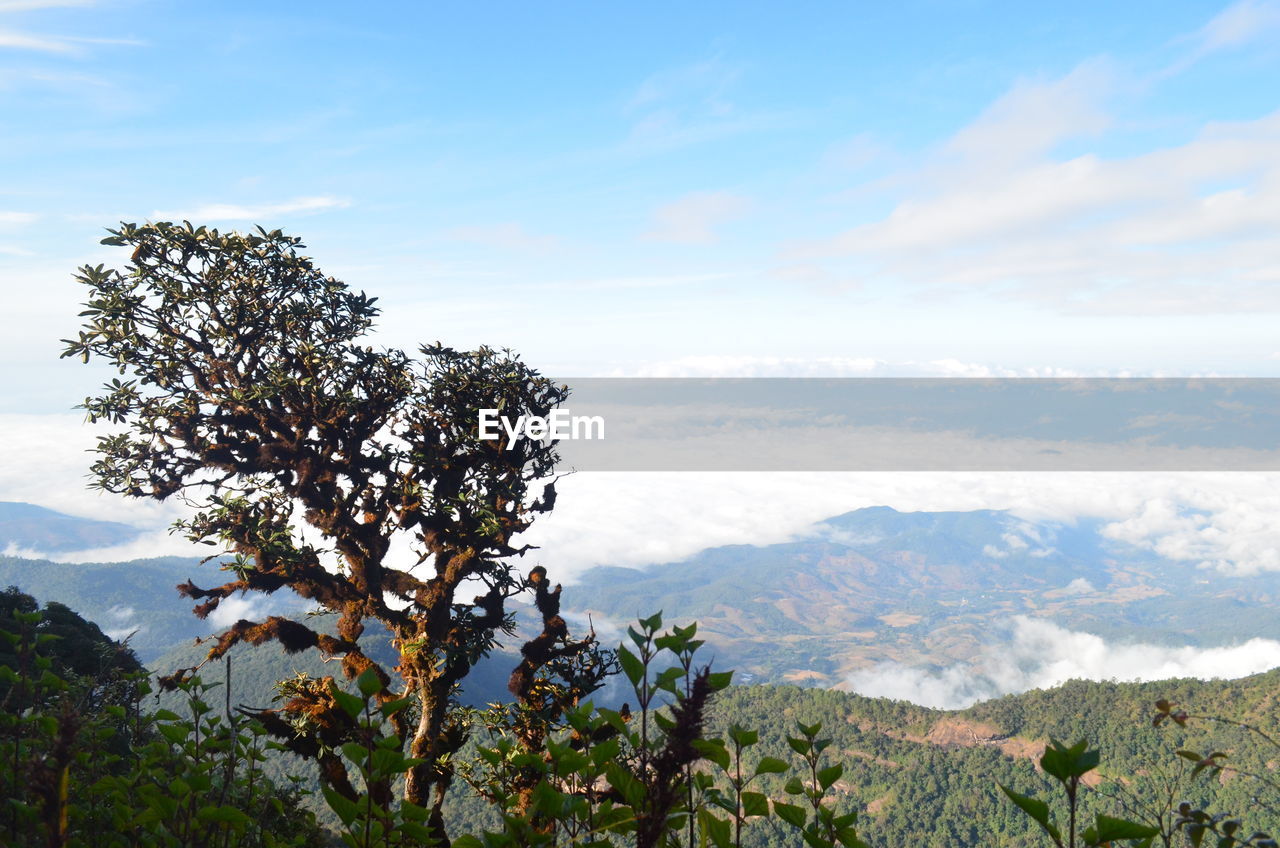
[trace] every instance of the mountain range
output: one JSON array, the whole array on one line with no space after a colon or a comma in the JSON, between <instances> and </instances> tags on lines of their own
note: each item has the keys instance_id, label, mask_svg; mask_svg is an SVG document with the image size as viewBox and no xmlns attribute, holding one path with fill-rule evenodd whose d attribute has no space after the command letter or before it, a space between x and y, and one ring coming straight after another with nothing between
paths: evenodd
<instances>
[{"instance_id":1,"label":"mountain range","mask_svg":"<svg viewBox=\"0 0 1280 848\"><path fill-rule=\"evenodd\" d=\"M747 680L841 687L855 671L886 662L936 669L969 660L996 640L1003 625L1020 618L1115 640L1203 648L1233 644L1257 637L1280 640L1280 621L1270 611L1280 592L1278 573L1229 578L1106 536L1101 520L1032 523L1005 511L903 512L876 506L833 517L798 539L766 546L732 545L707 549L685 560L638 569L604 566L586 571L564 591L564 607L579 630L590 619L607 642L637 618L661 610L671 623L697 621L721 668L736 668ZM0 585L13 584L42 600L61 600L117 637L132 633L131 643L145 663L214 630L217 623L199 622L173 588L184 580L215 582L214 566L193 559L161 558L112 563L76 564L0 556ZM17 526L0 522L0 545L18 545L18 539L59 538L60 547L99 536L101 524L22 504L6 504L0 516L24 516ZM284 591L245 599L235 615L300 614L306 605Z\"/></svg>"}]
</instances>

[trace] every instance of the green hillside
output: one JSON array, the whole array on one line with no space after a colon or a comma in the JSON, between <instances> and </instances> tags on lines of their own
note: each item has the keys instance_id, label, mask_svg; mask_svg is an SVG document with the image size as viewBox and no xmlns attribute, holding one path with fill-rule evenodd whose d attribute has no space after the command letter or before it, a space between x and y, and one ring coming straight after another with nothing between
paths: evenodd
<instances>
[{"instance_id":1,"label":"green hillside","mask_svg":"<svg viewBox=\"0 0 1280 848\"><path fill-rule=\"evenodd\" d=\"M762 740L754 755L791 758L785 739L798 722L820 722L834 742L831 752L845 763L846 772L836 788L844 805L860 813L859 833L872 845L977 846L995 844L1010 846L1042 845L1041 836L998 790L998 782L1025 793L1052 799L1051 786L1034 765L1047 739L1087 739L1102 752L1101 784L1089 788L1085 810L1122 814L1144 796L1152 803L1165 773L1177 781L1176 798L1213 809L1248 814L1249 827L1280 829L1280 818L1257 812L1254 780L1191 779L1188 764L1174 756L1175 749L1224 750L1240 767L1268 772L1276 767L1280 754L1237 728L1195 721L1188 729L1152 727L1153 704L1159 697L1177 701L1193 712L1233 717L1262 727L1280 729L1280 674L1279 670L1235 681L1175 680L1140 684L1074 681L1060 687L1007 696L958 711L930 710L907 703L824 689L763 684L731 687L713 702L711 727L722 734L731 722L760 731ZM271 645L258 648L239 646L232 653L232 704L268 705L275 680L303 671L314 676L334 672L310 652L289 657ZM515 657L498 654L469 678L463 700L479 704L505 695L505 676ZM457 786L450 807L459 824L477 828L495 823L492 811ZM197 662L203 650L193 644L167 655L151 667L162 671ZM314 769L292 758L280 757L267 769L272 777L301 773L314 786ZM371 654L392 665L384 634L371 632L364 639ZM790 845L766 826L750 834L750 845ZM222 682L226 666L215 663L205 669L206 681ZM765 783L769 793L782 798L782 785ZM312 803L324 820L331 820L317 797Z\"/></svg>"},{"instance_id":2,"label":"green hillside","mask_svg":"<svg viewBox=\"0 0 1280 848\"><path fill-rule=\"evenodd\" d=\"M1191 777L1191 764L1173 754L1178 748L1227 751L1230 763L1267 774L1280 764L1280 752L1235 727L1195 720L1186 728L1153 728L1154 701L1162 697L1176 700L1195 712L1230 716L1280 730L1280 669L1242 680L1209 682L1182 680L1128 684L1075 681L1050 690L1038 690L983 703L962 711L932 711L903 702L869 698L831 690L770 685L736 686L717 696L710 727L722 735L731 723L759 730L761 740L746 765L765 756L794 760L786 741L798 722L820 722L833 743L828 753L844 762L846 771L834 787L843 809L859 812L859 836L873 846L1046 846L1045 838L998 789L999 783L1058 805L1062 802L1036 764L1048 737L1073 742L1084 737L1102 753L1101 767L1083 792L1083 812L1139 818L1167 811L1158 798L1171 796L1210 810L1242 815L1248 829L1280 830L1280 815L1262 808L1256 797L1280 800L1280 793L1245 777ZM794 845L794 834L759 823L747 831L746 845L780 847ZM476 800L459 798L454 809L460 820L479 827L492 819ZM765 777L762 791L774 798L786 798L779 778Z\"/></svg>"},{"instance_id":3,"label":"green hillside","mask_svg":"<svg viewBox=\"0 0 1280 848\"><path fill-rule=\"evenodd\" d=\"M148 664L180 644L214 632L215 624L198 619L191 613L192 603L178 596L175 586L188 579L213 583L218 566L191 558L167 557L108 563L65 563L0 556L0 588L13 585L43 602L58 601L99 625L114 638L128 638L129 644L142 661ZM278 592L269 599L259 597L259 609L285 613L302 610L304 604L290 592Z\"/></svg>"}]
</instances>

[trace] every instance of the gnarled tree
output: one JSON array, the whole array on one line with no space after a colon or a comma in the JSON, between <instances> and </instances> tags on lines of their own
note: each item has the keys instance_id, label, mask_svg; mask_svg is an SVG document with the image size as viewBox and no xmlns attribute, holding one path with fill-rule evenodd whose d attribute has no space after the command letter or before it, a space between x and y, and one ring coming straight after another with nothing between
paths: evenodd
<instances>
[{"instance_id":1,"label":"gnarled tree","mask_svg":"<svg viewBox=\"0 0 1280 848\"><path fill-rule=\"evenodd\" d=\"M418 358L361 344L378 312L373 299L318 271L299 251L300 240L272 230L240 235L192 225L123 224L102 243L132 250L124 270L84 266L76 278L90 289L79 337L68 341L64 356L107 360L122 374L84 403L89 419L125 426L100 439L92 476L99 488L137 498L184 498L198 511L179 525L193 541L219 546L233 558L223 566L235 578L217 587L178 586L203 618L236 593L291 590L339 616L336 637L283 617L238 621L214 640L208 658L220 658L237 643L277 641L289 652L313 647L338 659L348 679L372 668L382 681L384 703L410 697L416 709L394 712L392 722L413 764L405 776L404 800L432 809L430 823L437 837L446 837L439 810L452 775L451 757L466 736L450 702L456 686L512 623L505 601L546 578L538 569L531 583L512 568L512 558L529 550L514 538L554 504L555 442L479 438L478 409L499 409L505 416L548 415L568 393L505 351L423 346ZM361 728L336 706L329 680L292 681L282 709L256 712L294 751L317 758L328 786L351 797L356 795L337 748L358 736ZM604 669L592 636L573 641L561 621L547 630L517 674L517 687L548 657L559 674L581 659L570 698L600 683L590 669ZM368 618L382 621L393 635L403 690L357 644ZM370 787L379 800L389 801L390 786Z\"/></svg>"}]
</instances>

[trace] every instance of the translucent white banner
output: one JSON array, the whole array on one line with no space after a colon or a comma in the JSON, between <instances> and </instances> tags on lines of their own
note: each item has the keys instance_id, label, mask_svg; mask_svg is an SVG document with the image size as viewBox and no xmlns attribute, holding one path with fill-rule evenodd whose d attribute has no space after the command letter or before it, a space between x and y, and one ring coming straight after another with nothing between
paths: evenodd
<instances>
[{"instance_id":1,"label":"translucent white banner","mask_svg":"<svg viewBox=\"0 0 1280 848\"><path fill-rule=\"evenodd\" d=\"M1243 471L1280 470L1280 379L565 379L572 392L558 417L543 422L487 422L490 428L520 426L526 435L557 434L565 470L704 471L935 471Z\"/></svg>"}]
</instances>

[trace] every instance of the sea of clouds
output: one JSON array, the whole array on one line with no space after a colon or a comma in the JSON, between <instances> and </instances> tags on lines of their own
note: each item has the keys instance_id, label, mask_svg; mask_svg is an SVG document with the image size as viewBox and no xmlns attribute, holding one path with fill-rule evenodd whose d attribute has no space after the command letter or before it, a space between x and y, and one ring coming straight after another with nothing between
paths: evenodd
<instances>
[{"instance_id":1,"label":"sea of clouds","mask_svg":"<svg viewBox=\"0 0 1280 848\"><path fill-rule=\"evenodd\" d=\"M553 579L570 584L589 567L605 564L638 567L683 559L709 547L730 544L764 545L805 537L824 519L863 507L887 505L901 511L1006 509L1027 521L1071 521L1086 516L1104 519L1104 534L1201 567L1225 580L1280 569L1280 473L974 473L970 472L854 473L696 473L601 472L570 474L559 481L556 511L541 518L525 540L538 546L519 566L547 565ZM1096 636L1068 631L1048 622L1017 619L1004 639L968 662L939 670L883 665L858 672L848 683L859 691L939 706L959 706L984 698L1051 684L1074 677L1132 679L1177 676L1239 676L1280 664L1280 644L1259 639L1229 648L1166 647L1142 644L1110 644ZM208 555L167 528L188 509L178 502L133 501L88 490L85 484L95 434L77 415L1 415L0 426L0 500L32 502L75 515L130 523L143 531L137 540L118 547L58 554L48 558L70 562L115 561L157 555ZM248 597L225 603L219 616L237 618L260 611ZM408 566L415 561L407 537L392 548L396 564ZM10 551L33 557L40 551Z\"/></svg>"},{"instance_id":2,"label":"sea of clouds","mask_svg":"<svg viewBox=\"0 0 1280 848\"><path fill-rule=\"evenodd\" d=\"M960 709L981 701L1009 694L1052 687L1073 679L1132 681L1148 681L1188 677L1203 679L1231 679L1265 671L1280 665L1280 641L1256 638L1237 645L1211 648L1171 647L1139 642L1111 642L1092 634L1069 630L1051 622L1018 615L1004 627L1003 639L984 648L975 659L938 669L923 668L892 662L880 663L852 674L844 681L850 690L864 695L897 699L939 709Z\"/></svg>"}]
</instances>

